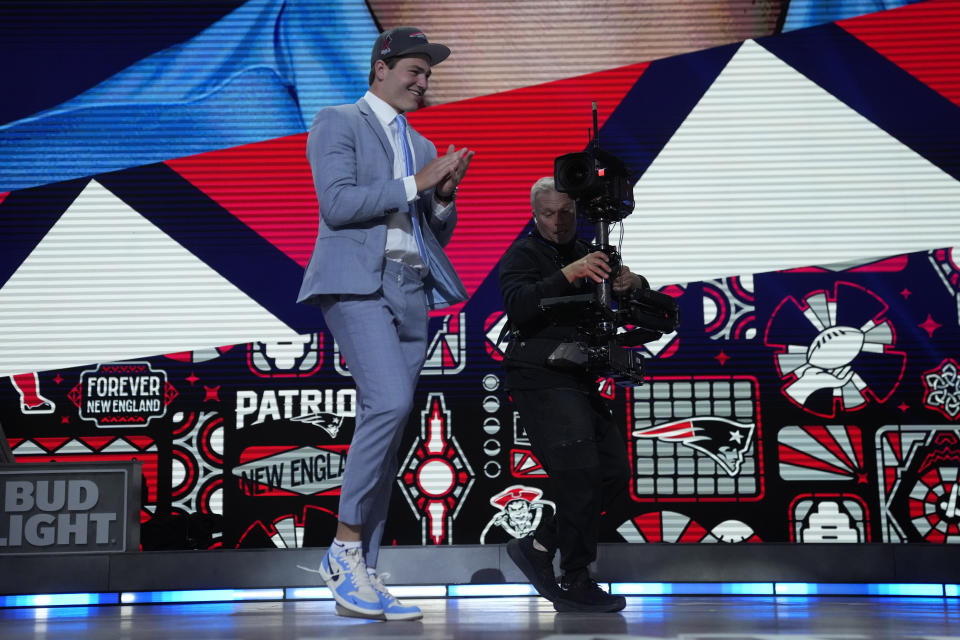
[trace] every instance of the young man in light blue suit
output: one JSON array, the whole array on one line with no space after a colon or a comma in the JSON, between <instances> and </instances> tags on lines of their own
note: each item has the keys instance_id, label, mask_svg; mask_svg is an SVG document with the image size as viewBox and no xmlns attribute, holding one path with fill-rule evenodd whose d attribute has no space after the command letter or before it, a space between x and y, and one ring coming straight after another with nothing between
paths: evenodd
<instances>
[{"instance_id":1,"label":"young man in light blue suit","mask_svg":"<svg viewBox=\"0 0 960 640\"><path fill-rule=\"evenodd\" d=\"M443 250L456 225L455 195L474 152L452 146L440 157L432 143L407 125L404 113L418 108L428 87L431 67L443 61L451 52L446 46L430 42L418 28L400 27L379 34L371 54L370 89L357 103L322 109L316 116L308 137L307 149L319 205L320 220L315 248L305 272L298 300L321 307L327 326L339 345L357 387L357 417L342 484L337 534L321 563L319 573L333 593L338 614L391 620L421 618L419 608L404 604L391 595L376 572L377 557L398 464L397 451L413 402L413 394L427 351L428 309L444 307L467 299L466 291Z\"/></svg>"}]
</instances>

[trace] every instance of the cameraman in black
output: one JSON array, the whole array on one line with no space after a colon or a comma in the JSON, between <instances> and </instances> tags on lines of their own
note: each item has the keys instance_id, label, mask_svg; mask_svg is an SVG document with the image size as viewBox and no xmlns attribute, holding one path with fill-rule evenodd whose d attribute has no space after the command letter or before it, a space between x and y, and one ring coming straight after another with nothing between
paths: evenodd
<instances>
[{"instance_id":1,"label":"cameraman in black","mask_svg":"<svg viewBox=\"0 0 960 640\"><path fill-rule=\"evenodd\" d=\"M557 611L614 612L625 607L625 598L603 592L588 573L588 566L596 557L600 516L617 498L623 499L630 472L624 438L599 392L595 376L584 370L556 369L545 363L558 344L577 340L576 326L556 325L540 308L541 299L590 292L592 283L600 284L610 276L609 256L576 237L577 219L575 202L566 194L556 190L553 176L536 180L530 192L535 228L529 236L516 240L500 261L499 283L512 334L505 355L506 384L536 456L549 474L558 513L552 518L544 518L534 534L508 543L507 552L542 596L552 601ZM615 295L646 285L646 281L623 266L611 285ZM559 586L553 570L553 558L559 547L562 576Z\"/></svg>"}]
</instances>

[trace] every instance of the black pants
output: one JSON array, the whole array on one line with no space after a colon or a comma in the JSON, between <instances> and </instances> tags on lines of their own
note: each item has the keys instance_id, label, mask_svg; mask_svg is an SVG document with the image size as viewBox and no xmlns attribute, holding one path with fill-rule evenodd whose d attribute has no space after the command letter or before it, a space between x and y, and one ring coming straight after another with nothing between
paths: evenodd
<instances>
[{"instance_id":1,"label":"black pants","mask_svg":"<svg viewBox=\"0 0 960 640\"><path fill-rule=\"evenodd\" d=\"M530 439L533 451L549 475L557 511L554 518L544 518L535 533L535 539L549 549L558 548L560 552L560 565L564 573L573 573L586 568L595 558L600 528L600 515L615 502L624 500L630 473L624 438L600 394L568 389L511 389L510 394L519 412L520 420Z\"/></svg>"}]
</instances>

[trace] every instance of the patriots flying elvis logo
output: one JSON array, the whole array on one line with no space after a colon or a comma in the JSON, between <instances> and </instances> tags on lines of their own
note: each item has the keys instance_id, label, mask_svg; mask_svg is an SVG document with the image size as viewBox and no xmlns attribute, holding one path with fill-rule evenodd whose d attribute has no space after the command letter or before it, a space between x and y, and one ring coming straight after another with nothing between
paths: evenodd
<instances>
[{"instance_id":1,"label":"patriots flying elvis logo","mask_svg":"<svg viewBox=\"0 0 960 640\"><path fill-rule=\"evenodd\" d=\"M633 431L633 437L655 438L665 442L678 443L692 448L705 454L711 458L732 477L739 474L745 453L749 450L755 428L755 423L739 423L724 418L712 417L694 417L656 425Z\"/></svg>"}]
</instances>

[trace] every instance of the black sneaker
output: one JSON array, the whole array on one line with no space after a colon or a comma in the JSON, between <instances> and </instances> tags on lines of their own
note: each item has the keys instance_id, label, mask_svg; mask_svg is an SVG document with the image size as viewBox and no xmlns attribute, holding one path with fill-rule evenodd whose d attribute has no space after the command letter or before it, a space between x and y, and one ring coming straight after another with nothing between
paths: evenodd
<instances>
[{"instance_id":1,"label":"black sneaker","mask_svg":"<svg viewBox=\"0 0 960 640\"><path fill-rule=\"evenodd\" d=\"M622 596L609 594L601 589L597 583L584 571L571 576L565 575L561 585L560 596L554 600L554 609L559 612L616 612L622 610L626 605L626 599Z\"/></svg>"},{"instance_id":2,"label":"black sneaker","mask_svg":"<svg viewBox=\"0 0 960 640\"><path fill-rule=\"evenodd\" d=\"M556 551L539 551L533 547L534 535L529 535L523 538L510 540L506 545L509 556L530 582L540 595L552 601L560 596L560 588L553 570L553 557Z\"/></svg>"}]
</instances>

